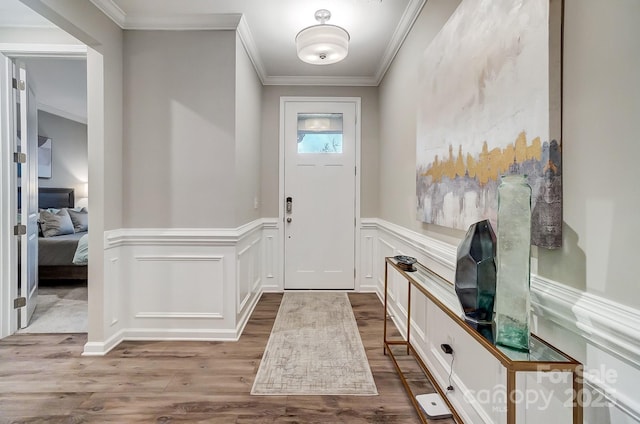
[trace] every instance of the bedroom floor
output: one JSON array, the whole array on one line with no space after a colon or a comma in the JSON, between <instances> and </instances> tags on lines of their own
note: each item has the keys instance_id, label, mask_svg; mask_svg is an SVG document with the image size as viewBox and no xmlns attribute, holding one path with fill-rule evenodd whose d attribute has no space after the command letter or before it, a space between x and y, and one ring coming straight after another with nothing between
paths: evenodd
<instances>
[{"instance_id":1,"label":"bedroom floor","mask_svg":"<svg viewBox=\"0 0 640 424\"><path fill-rule=\"evenodd\" d=\"M88 327L87 286L86 282L62 282L53 284L40 284L38 292L38 304L28 328L19 330L18 333L78 333L87 332Z\"/></svg>"}]
</instances>

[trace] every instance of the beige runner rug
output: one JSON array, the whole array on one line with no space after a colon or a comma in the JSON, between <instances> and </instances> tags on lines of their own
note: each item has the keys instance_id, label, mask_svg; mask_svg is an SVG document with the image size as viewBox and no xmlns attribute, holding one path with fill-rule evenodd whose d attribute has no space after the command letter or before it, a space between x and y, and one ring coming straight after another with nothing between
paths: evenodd
<instances>
[{"instance_id":1,"label":"beige runner rug","mask_svg":"<svg viewBox=\"0 0 640 424\"><path fill-rule=\"evenodd\" d=\"M266 347L251 393L255 395L377 395L377 389L375 385L353 313L346 293L300 292L298 293L285 293Z\"/></svg>"}]
</instances>

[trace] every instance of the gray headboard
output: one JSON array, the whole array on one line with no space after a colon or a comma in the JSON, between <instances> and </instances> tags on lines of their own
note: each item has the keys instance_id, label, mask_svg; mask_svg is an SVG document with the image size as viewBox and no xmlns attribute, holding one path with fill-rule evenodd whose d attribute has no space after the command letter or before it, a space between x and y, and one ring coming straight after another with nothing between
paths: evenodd
<instances>
[{"instance_id":1,"label":"gray headboard","mask_svg":"<svg viewBox=\"0 0 640 424\"><path fill-rule=\"evenodd\" d=\"M73 208L75 200L74 189L70 188L43 188L38 189L38 207L42 209L50 208L54 208L58 209L63 208Z\"/></svg>"},{"instance_id":2,"label":"gray headboard","mask_svg":"<svg viewBox=\"0 0 640 424\"><path fill-rule=\"evenodd\" d=\"M43 187L38 189L38 207L41 209L54 208L58 209L65 208L73 208L75 203L74 188L47 188ZM21 188L18 186L18 209L21 209Z\"/></svg>"}]
</instances>

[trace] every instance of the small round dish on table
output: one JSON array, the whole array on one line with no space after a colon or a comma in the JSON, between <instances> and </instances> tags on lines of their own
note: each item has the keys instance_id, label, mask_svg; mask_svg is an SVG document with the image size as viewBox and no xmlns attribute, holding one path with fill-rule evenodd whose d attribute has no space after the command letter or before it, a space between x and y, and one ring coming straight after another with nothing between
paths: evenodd
<instances>
[{"instance_id":1,"label":"small round dish on table","mask_svg":"<svg viewBox=\"0 0 640 424\"><path fill-rule=\"evenodd\" d=\"M416 271L416 269L413 265L417 262L416 258L408 256L402 255L397 255L393 257L397 262L397 264L401 269L405 271L410 272Z\"/></svg>"}]
</instances>

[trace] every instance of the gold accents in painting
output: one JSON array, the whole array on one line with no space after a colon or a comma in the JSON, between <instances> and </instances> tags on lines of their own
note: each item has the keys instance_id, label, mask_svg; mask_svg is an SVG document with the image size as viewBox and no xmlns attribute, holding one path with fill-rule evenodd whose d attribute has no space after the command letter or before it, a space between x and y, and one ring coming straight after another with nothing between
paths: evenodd
<instances>
[{"instance_id":1,"label":"gold accents in painting","mask_svg":"<svg viewBox=\"0 0 640 424\"><path fill-rule=\"evenodd\" d=\"M529 160L541 161L542 157L542 144L539 137L535 137L529 145L525 132L521 132L515 141L503 148L497 147L489 150L488 143L484 142L481 152L475 157L470 153L466 153L466 158L461 145L459 147L457 157L453 156L453 146L449 145L449 158L442 162L436 154L433 165L421 176L431 177L433 182L441 182L444 176L454 180L455 176L476 178L480 184L484 185L490 181L498 181L499 177L507 173L514 164L521 164ZM550 169L557 173L557 167L549 160L544 170Z\"/></svg>"}]
</instances>

